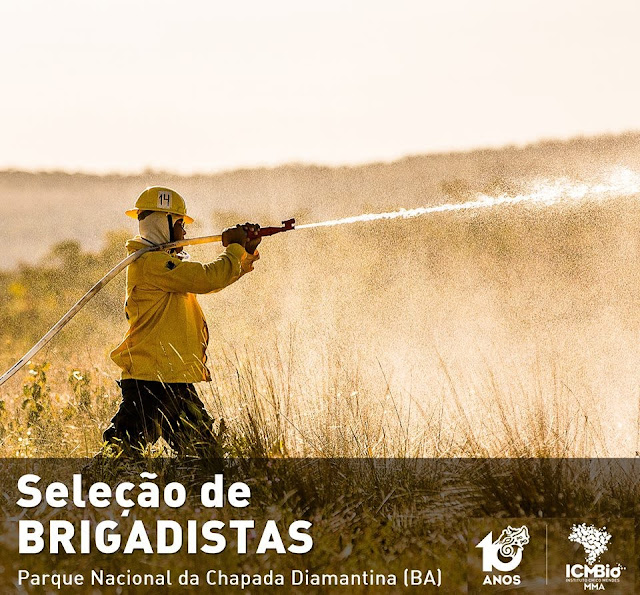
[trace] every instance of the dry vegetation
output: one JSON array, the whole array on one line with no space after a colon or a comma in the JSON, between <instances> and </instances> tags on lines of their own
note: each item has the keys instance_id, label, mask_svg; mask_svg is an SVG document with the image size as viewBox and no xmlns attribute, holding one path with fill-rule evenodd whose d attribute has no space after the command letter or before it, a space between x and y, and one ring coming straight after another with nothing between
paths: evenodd
<instances>
[{"instance_id":1,"label":"dry vegetation","mask_svg":"<svg viewBox=\"0 0 640 595\"><path fill-rule=\"evenodd\" d=\"M418 456L634 456L638 448L638 368L640 212L636 196L614 201L544 209L522 206L493 211L441 214L418 219L295 232L266 239L256 271L228 290L201 298L211 333L209 359L215 379L200 389L211 411L227 423L226 447L231 456ZM494 194L518 192L536 178L596 176L615 165L640 170L639 137L631 135L494 151L409 158L397 163L334 169L298 166L184 178L153 173L132 177L3 172L0 176L0 193L10 206L7 269L0 274L0 367L7 369L94 281L123 256L122 240L133 230L106 233L128 225L121 213L144 184L162 182L181 189L203 223L191 236L248 218L271 224L295 215L300 223L366 212L467 200L479 192ZM27 369L0 389L0 453L4 456L86 456L99 450L101 433L118 404L117 371L106 356L125 330L122 308L123 277L102 292ZM193 249L194 258L213 257L216 247Z\"/></svg>"}]
</instances>

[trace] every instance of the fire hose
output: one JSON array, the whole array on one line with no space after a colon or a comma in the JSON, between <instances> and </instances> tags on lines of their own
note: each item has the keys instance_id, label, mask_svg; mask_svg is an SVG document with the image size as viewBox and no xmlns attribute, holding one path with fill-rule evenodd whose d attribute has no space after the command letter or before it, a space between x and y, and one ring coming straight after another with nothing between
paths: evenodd
<instances>
[{"instance_id":1,"label":"fire hose","mask_svg":"<svg viewBox=\"0 0 640 595\"><path fill-rule=\"evenodd\" d=\"M221 234L181 240L157 245L152 245L138 250L131 254L116 265L84 294L63 317L18 361L0 377L0 387L15 374L62 330L78 312L114 278L129 265L148 252L174 249L186 246L219 242L222 238ZM295 219L290 219L282 222L282 227L268 227L260 228L258 232L248 231L248 240L257 237L265 237L295 229Z\"/></svg>"}]
</instances>

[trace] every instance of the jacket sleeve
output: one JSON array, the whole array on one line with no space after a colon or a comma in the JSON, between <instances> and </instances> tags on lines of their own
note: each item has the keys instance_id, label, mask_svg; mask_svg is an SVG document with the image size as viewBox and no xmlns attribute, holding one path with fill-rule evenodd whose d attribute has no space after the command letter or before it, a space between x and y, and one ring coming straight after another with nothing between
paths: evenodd
<instances>
[{"instance_id":1,"label":"jacket sleeve","mask_svg":"<svg viewBox=\"0 0 640 595\"><path fill-rule=\"evenodd\" d=\"M204 294L217 291L231 284L248 271L243 264L247 256L243 247L237 244L230 244L218 258L209 263L183 261L176 257L162 252L156 253L146 260L143 274L145 283L167 292Z\"/></svg>"}]
</instances>

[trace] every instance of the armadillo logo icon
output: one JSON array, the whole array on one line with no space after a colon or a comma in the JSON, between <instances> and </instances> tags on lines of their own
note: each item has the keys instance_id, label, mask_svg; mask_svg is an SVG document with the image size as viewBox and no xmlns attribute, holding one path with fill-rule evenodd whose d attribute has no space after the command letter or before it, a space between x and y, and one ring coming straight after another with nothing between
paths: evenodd
<instances>
[{"instance_id":1,"label":"armadillo logo icon","mask_svg":"<svg viewBox=\"0 0 640 595\"><path fill-rule=\"evenodd\" d=\"M476 547L482 549L482 564L484 572L491 572L494 570L501 572L510 572L516 569L522 560L524 546L529 543L530 539L528 528L524 525L519 528L509 526L502 532L497 540L493 541L493 535L490 531Z\"/></svg>"}]
</instances>

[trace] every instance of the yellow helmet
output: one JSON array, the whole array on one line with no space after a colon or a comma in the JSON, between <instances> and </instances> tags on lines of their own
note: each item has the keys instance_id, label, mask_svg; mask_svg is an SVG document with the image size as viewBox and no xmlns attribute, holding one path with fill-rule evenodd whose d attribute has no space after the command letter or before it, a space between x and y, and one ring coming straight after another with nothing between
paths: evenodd
<instances>
[{"instance_id":1,"label":"yellow helmet","mask_svg":"<svg viewBox=\"0 0 640 595\"><path fill-rule=\"evenodd\" d=\"M180 194L173 190L165 187L153 186L146 189L140 194L136 201L134 209L127 210L125 214L133 218L137 218L139 212L147 210L165 212L171 214L178 215L183 218L185 224L193 223L194 219L187 215L186 208L186 203Z\"/></svg>"}]
</instances>

